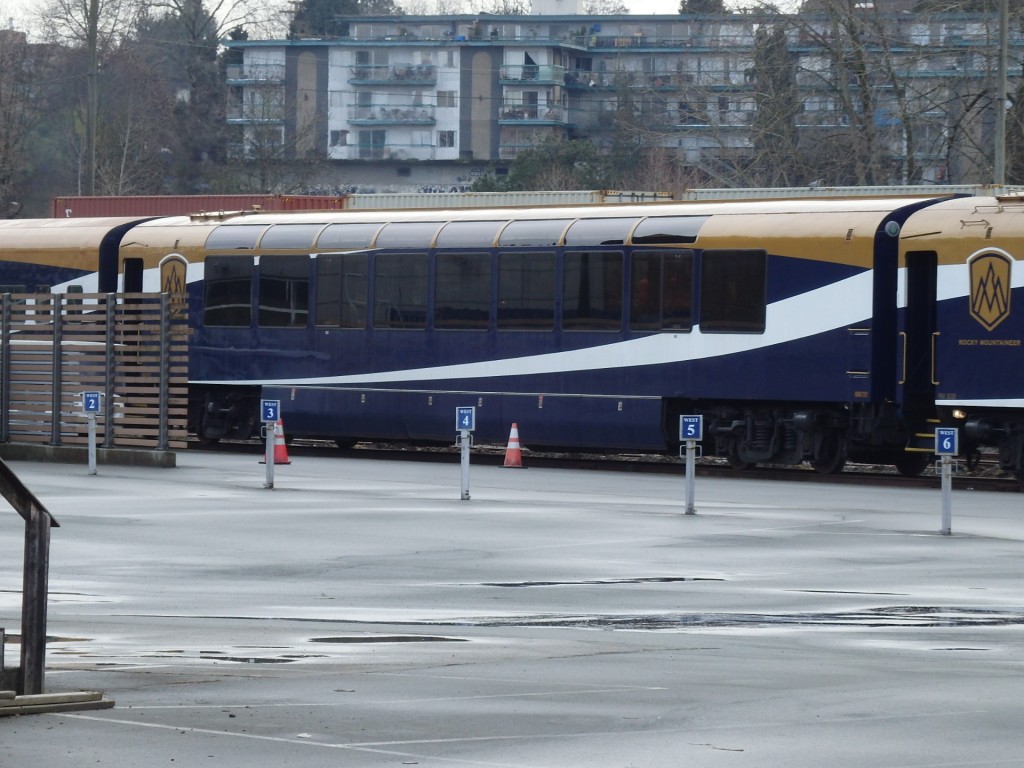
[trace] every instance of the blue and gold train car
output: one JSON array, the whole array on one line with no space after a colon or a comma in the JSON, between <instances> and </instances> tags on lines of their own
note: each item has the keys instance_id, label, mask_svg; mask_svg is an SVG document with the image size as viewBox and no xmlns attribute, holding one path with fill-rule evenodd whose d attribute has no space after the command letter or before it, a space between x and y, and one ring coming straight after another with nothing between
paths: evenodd
<instances>
[{"instance_id":1,"label":"blue and gold train car","mask_svg":"<svg viewBox=\"0 0 1024 768\"><path fill-rule=\"evenodd\" d=\"M1005 469L1022 470L1021 382L1017 379L1024 315L1014 312L1013 292L1021 290L1024 226L1020 198L922 197L705 202L515 208L222 214L101 223L86 241L107 243L77 275L102 289L187 291L190 322L190 424L201 438L250 437L259 430L259 399L280 399L289 435L329 438L345 445L362 439L450 443L455 407L476 406L478 440L502 442L516 421L528 446L620 451L673 451L681 413L705 416L705 453L723 455L734 465L808 462L820 472L837 471L848 460L893 464L906 474L920 471L930 459L935 424L962 426L969 455L982 445L998 445ZM36 223L41 240L63 229L57 224ZM110 259L109 242L118 243L117 260Z\"/></svg>"},{"instance_id":2,"label":"blue and gold train car","mask_svg":"<svg viewBox=\"0 0 1024 768\"><path fill-rule=\"evenodd\" d=\"M670 450L680 413L704 413L709 441L736 466L809 461L820 471L836 471L847 458L891 462L910 472L921 466L921 455L906 452L920 420L930 418L935 407L896 382L901 338L911 337L899 307L900 233L908 218L937 200L903 198L416 211L261 214L211 219L166 219L141 223L121 249L124 275L153 274L170 257L191 264L193 330L191 373L194 429L206 438L248 434L258 426L255 405L261 397L280 398L291 435L327 437L344 443L365 439L449 441L454 407L476 405L479 439L502 440L515 420L532 445L618 450Z\"/></svg>"},{"instance_id":3,"label":"blue and gold train car","mask_svg":"<svg viewBox=\"0 0 1024 768\"><path fill-rule=\"evenodd\" d=\"M976 449L985 445L998 447L1001 466L1024 479L1024 256L1024 196L1008 195L995 198L966 197L945 201L920 211L906 224L902 237L902 268L906 270L900 302L916 330L927 371L921 370L917 387L937 403L937 415L944 423L963 427L964 449L969 461L974 458Z\"/></svg>"}]
</instances>

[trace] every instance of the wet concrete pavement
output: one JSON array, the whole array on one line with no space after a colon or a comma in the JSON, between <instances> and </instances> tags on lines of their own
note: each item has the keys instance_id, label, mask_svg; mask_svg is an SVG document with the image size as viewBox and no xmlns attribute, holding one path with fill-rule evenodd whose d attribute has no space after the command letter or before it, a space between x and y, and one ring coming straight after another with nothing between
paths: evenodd
<instances>
[{"instance_id":1,"label":"wet concrete pavement","mask_svg":"<svg viewBox=\"0 0 1024 768\"><path fill-rule=\"evenodd\" d=\"M12 462L13 469L62 524L52 535L46 691L101 690L118 705L111 710L0 719L0 765L67 766L512 766L519 768L594 766L1016 766L1024 759L1024 592L1024 504L1018 494L955 493L952 537L940 536L940 492L712 479L697 481L697 516L684 516L682 477L473 466L470 501L459 499L459 466L305 456L275 470L275 490L265 490L259 457L185 452L172 469L104 466L91 478L83 467ZM11 511L0 529L0 626L16 631L20 613L21 520ZM7 645L8 665L16 661L18 646Z\"/></svg>"}]
</instances>

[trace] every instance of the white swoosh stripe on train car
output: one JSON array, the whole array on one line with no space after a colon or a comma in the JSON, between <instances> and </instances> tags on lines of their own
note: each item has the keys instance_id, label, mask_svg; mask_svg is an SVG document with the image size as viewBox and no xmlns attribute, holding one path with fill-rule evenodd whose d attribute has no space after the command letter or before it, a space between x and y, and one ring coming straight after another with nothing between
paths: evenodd
<instances>
[{"instance_id":1,"label":"white swoosh stripe on train car","mask_svg":"<svg viewBox=\"0 0 1024 768\"><path fill-rule=\"evenodd\" d=\"M198 380L193 383L228 383L240 385L281 385L364 384L531 375L652 365L717 357L768 347L865 322L871 314L872 274L865 272L824 287L771 304L767 309L766 334L701 334L696 327L692 333L663 333L628 341L562 352L442 366L322 377L245 380Z\"/></svg>"},{"instance_id":2,"label":"white swoosh stripe on train car","mask_svg":"<svg viewBox=\"0 0 1024 768\"><path fill-rule=\"evenodd\" d=\"M938 270L936 292L938 301L966 297L970 292L969 267L965 264L941 266ZM1011 288L1019 288L1024 287L1024 261L1014 260L1011 275ZM906 308L906 268L900 268L898 277L897 307Z\"/></svg>"},{"instance_id":3,"label":"white swoosh stripe on train car","mask_svg":"<svg viewBox=\"0 0 1024 768\"><path fill-rule=\"evenodd\" d=\"M1006 399L942 399L936 400L936 404L944 407L961 406L1013 408L1024 408L1024 398L1008 398Z\"/></svg>"}]
</instances>

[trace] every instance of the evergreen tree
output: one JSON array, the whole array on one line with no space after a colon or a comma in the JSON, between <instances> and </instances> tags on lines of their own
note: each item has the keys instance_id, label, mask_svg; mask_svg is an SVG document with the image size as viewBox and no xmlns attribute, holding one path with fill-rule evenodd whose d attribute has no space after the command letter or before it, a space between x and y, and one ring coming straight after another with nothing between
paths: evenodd
<instances>
[{"instance_id":1,"label":"evergreen tree","mask_svg":"<svg viewBox=\"0 0 1024 768\"><path fill-rule=\"evenodd\" d=\"M708 14L725 13L726 11L724 0L680 0L679 14Z\"/></svg>"},{"instance_id":2,"label":"evergreen tree","mask_svg":"<svg viewBox=\"0 0 1024 768\"><path fill-rule=\"evenodd\" d=\"M360 16L388 16L399 15L404 11L392 0L302 0L298 4L289 26L288 39L299 39L307 37L334 37L346 34L347 25L342 21L343 17Z\"/></svg>"}]
</instances>

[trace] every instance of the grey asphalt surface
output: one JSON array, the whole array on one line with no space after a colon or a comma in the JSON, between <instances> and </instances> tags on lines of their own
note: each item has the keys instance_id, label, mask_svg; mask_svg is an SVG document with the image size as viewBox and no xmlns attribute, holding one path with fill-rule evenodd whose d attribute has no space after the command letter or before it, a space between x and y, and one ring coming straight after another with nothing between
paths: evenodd
<instances>
[{"instance_id":1,"label":"grey asphalt surface","mask_svg":"<svg viewBox=\"0 0 1024 768\"><path fill-rule=\"evenodd\" d=\"M954 493L952 536L940 536L940 491L699 478L696 516L683 516L683 477L528 468L472 467L470 501L460 500L459 466L305 456L275 470L275 489L267 490L258 456L182 452L174 469L102 466L94 477L81 466L11 462L11 466L62 524L52 535L46 691L101 690L115 709L0 719L0 766L214 766L234 768L341 766L499 766L533 768L676 766L883 767L1018 766L1024 763L1024 505L1021 494ZM22 521L11 510L0 519L0 626L16 632L20 618ZM18 646L7 645L8 666L17 658Z\"/></svg>"}]
</instances>

